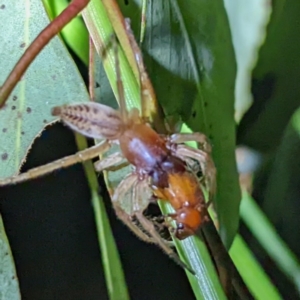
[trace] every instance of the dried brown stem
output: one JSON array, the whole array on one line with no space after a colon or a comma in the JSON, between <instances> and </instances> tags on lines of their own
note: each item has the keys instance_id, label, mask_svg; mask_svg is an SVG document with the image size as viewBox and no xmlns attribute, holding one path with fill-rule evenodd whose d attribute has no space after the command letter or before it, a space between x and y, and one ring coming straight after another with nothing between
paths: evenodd
<instances>
[{"instance_id":1,"label":"dried brown stem","mask_svg":"<svg viewBox=\"0 0 300 300\"><path fill-rule=\"evenodd\" d=\"M88 4L90 0L73 0L66 9L45 28L36 38L31 44L17 63L13 69L4 83L0 90L0 109L4 105L7 99L14 88L20 79L31 63L39 53L58 32L67 24L82 11L84 7Z\"/></svg>"}]
</instances>

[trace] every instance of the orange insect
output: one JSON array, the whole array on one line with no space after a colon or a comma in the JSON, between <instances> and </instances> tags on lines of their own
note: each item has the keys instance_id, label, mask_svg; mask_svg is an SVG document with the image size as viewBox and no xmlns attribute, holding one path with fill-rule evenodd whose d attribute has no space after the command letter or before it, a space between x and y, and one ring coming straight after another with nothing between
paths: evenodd
<instances>
[{"instance_id":1,"label":"orange insect","mask_svg":"<svg viewBox=\"0 0 300 300\"><path fill-rule=\"evenodd\" d=\"M167 215L176 221L175 236L179 239L184 239L187 237L195 234L199 227L207 218L207 211L203 193L201 189L199 189L199 184L195 176L186 170L185 166L181 165L167 174L167 182L160 181L156 186L152 185L156 198L168 200L174 209L175 213Z\"/></svg>"},{"instance_id":2,"label":"orange insect","mask_svg":"<svg viewBox=\"0 0 300 300\"><path fill-rule=\"evenodd\" d=\"M53 108L52 114L59 117L64 123L74 130L88 137L104 140L100 144L54 162L31 170L17 176L1 180L0 185L12 184L41 176L59 168L64 167L96 157L104 153L114 144L119 145L121 151L113 154L96 163L95 167L97 171L102 171L127 160L133 167L133 171L122 180L112 196L112 200L117 216L138 236L145 241L155 243L171 256L174 257L174 252L164 240L160 237L153 224L143 214L145 207L140 204L142 198L149 200L154 196L168 201L176 211L167 216L176 221L175 234L177 238L183 239L194 234L206 218L207 212L203 194L197 179L191 170L191 162L195 160L199 163L210 195L214 194L215 180L215 168L210 155L210 146L204 135L200 133L184 134L174 134L170 136L162 136L152 129L149 124L144 121L146 116L141 116L136 108L128 112L125 105L123 86L120 76L119 66L116 52L116 64L118 83L118 92L120 100L120 112L107 106L93 102L67 105ZM150 92L144 89L144 80L148 78L142 61L141 54L127 22L127 31L133 49L140 74L142 96ZM127 193L131 193L130 198L132 209L131 216L122 209L120 204ZM195 149L183 144L188 141L196 141L202 149ZM147 233L142 230L130 220L134 215Z\"/></svg>"}]
</instances>

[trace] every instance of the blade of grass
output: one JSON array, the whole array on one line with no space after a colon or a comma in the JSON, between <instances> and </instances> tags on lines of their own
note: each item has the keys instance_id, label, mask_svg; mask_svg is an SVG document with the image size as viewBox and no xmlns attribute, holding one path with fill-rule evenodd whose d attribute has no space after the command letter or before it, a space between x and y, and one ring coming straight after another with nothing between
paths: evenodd
<instances>
[{"instance_id":1,"label":"blade of grass","mask_svg":"<svg viewBox=\"0 0 300 300\"><path fill-rule=\"evenodd\" d=\"M205 243L196 237L190 237L182 241L177 240L179 239L173 239L178 253L181 259L189 265L194 271L196 275L191 274L189 271L185 271L190 282L192 288L197 299L227 299L221 286L209 253L205 244ZM160 201L160 207L163 213L166 214L174 212L173 208L167 203Z\"/></svg>"},{"instance_id":2,"label":"blade of grass","mask_svg":"<svg viewBox=\"0 0 300 300\"><path fill-rule=\"evenodd\" d=\"M88 161L83 164L87 179L90 187L92 204L93 205L96 224L100 249L101 249L102 260L105 276L109 297L112 300L129 299L129 296L125 279L120 259L110 226L103 201L98 192L99 188L96 174L93 165L91 161ZM76 133L75 135L78 148L80 150L87 148L87 143L86 138L81 135Z\"/></svg>"},{"instance_id":3,"label":"blade of grass","mask_svg":"<svg viewBox=\"0 0 300 300\"><path fill-rule=\"evenodd\" d=\"M256 260L252 253L244 241L241 236L237 235L229 252L231 257L243 279L251 292L257 300L271 299L275 300L278 299L282 299L276 288L272 283L262 268Z\"/></svg>"},{"instance_id":4,"label":"blade of grass","mask_svg":"<svg viewBox=\"0 0 300 300\"><path fill-rule=\"evenodd\" d=\"M252 233L260 243L265 250L274 261L284 274L293 282L299 292L300 290L300 266L297 258L293 252L289 248L283 240L279 237L274 228L255 202L251 196L245 191L243 191L243 195L241 207L241 211L240 209L242 219L248 227Z\"/></svg>"}]
</instances>

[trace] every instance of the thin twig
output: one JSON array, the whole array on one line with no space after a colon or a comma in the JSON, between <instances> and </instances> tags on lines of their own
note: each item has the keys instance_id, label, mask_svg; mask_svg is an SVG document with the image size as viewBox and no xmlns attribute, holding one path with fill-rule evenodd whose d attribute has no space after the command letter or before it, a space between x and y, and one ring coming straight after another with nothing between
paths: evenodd
<instances>
[{"instance_id":1,"label":"thin twig","mask_svg":"<svg viewBox=\"0 0 300 300\"><path fill-rule=\"evenodd\" d=\"M10 94L31 63L40 52L56 34L58 34L64 26L70 22L80 12L86 7L90 0L73 0L66 9L45 28L35 39L27 49L23 55L19 60L7 78L0 90L0 108L3 107Z\"/></svg>"}]
</instances>

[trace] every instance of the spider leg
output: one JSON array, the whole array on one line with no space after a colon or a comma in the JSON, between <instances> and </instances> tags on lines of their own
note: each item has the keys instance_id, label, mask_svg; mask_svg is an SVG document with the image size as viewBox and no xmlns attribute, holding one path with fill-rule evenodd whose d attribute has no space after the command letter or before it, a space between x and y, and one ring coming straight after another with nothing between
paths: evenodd
<instances>
[{"instance_id":1,"label":"spider leg","mask_svg":"<svg viewBox=\"0 0 300 300\"><path fill-rule=\"evenodd\" d=\"M138 238L139 238L143 241L149 243L155 243L154 239L150 237L141 230L138 226L133 223L130 215L128 214L121 208L118 205L114 206L114 208L117 216Z\"/></svg>"},{"instance_id":2,"label":"spider leg","mask_svg":"<svg viewBox=\"0 0 300 300\"><path fill-rule=\"evenodd\" d=\"M172 259L181 267L188 270L193 274L195 274L195 272L188 266L183 262L180 259L171 247L168 244L170 243L165 242L158 233L155 228L153 223L146 218L145 217L142 213L143 212L138 212L137 211L136 216L139 221L144 228L152 237L156 245L157 245Z\"/></svg>"},{"instance_id":3,"label":"spider leg","mask_svg":"<svg viewBox=\"0 0 300 300\"><path fill-rule=\"evenodd\" d=\"M139 75L140 90L141 96L141 115L144 122L148 123L151 119L154 126L161 132L166 132L165 124L160 120L163 120L163 113L161 108L158 103L153 86L150 80L145 67L143 60L142 53L136 41L130 25L130 19L125 19L125 26L127 33L128 38L133 52L137 66ZM143 3L143 12L145 12L144 8L146 9ZM144 0L144 4L147 0Z\"/></svg>"},{"instance_id":4,"label":"spider leg","mask_svg":"<svg viewBox=\"0 0 300 300\"><path fill-rule=\"evenodd\" d=\"M146 27L146 17L148 2L148 0L142 0L142 7L141 18L141 22L140 29L141 27L140 33L140 37L139 42L141 45L144 39Z\"/></svg>"},{"instance_id":5,"label":"spider leg","mask_svg":"<svg viewBox=\"0 0 300 300\"><path fill-rule=\"evenodd\" d=\"M196 141L200 149L196 149L185 145L177 145L174 150L173 148L174 154L178 156L189 164L188 158L192 158L199 162L205 178L206 187L210 190L210 195L214 194L216 190L216 171L214 163L210 155L211 151L211 146L205 134L197 132L193 133L184 133L174 134L169 137L168 142L172 144L173 143L179 144L191 141ZM211 197L208 199L211 200Z\"/></svg>"},{"instance_id":6,"label":"spider leg","mask_svg":"<svg viewBox=\"0 0 300 300\"><path fill-rule=\"evenodd\" d=\"M68 156L42 166L34 168L24 173L14 176L0 180L0 186L14 184L26 181L32 179L37 178L52 172L58 169L65 168L75 164L81 162L88 160L100 155L105 152L110 148L110 144L107 140L102 143L98 144L94 146L78 152L76 154Z\"/></svg>"},{"instance_id":7,"label":"spider leg","mask_svg":"<svg viewBox=\"0 0 300 300\"><path fill-rule=\"evenodd\" d=\"M124 158L121 152L116 152L112 154L103 159L100 160L94 163L94 166L97 172L100 172L104 170L114 170L114 167L122 162Z\"/></svg>"},{"instance_id":8,"label":"spider leg","mask_svg":"<svg viewBox=\"0 0 300 300\"><path fill-rule=\"evenodd\" d=\"M131 47L133 51L138 69L139 75L141 94L141 107L142 117L146 119L150 119L150 114L149 116L150 111L154 108L151 107L152 103L151 99L156 99L154 90L149 80L149 78L144 65L141 51L139 48L132 31L131 28L130 23L130 19L125 19L125 26Z\"/></svg>"},{"instance_id":9,"label":"spider leg","mask_svg":"<svg viewBox=\"0 0 300 300\"><path fill-rule=\"evenodd\" d=\"M141 211L137 211L135 214L137 218L143 227L149 234L153 239L158 246L167 254L172 257L174 255L174 251L166 244L162 238L158 233L155 228L154 224L149 220L145 217Z\"/></svg>"},{"instance_id":10,"label":"spider leg","mask_svg":"<svg viewBox=\"0 0 300 300\"><path fill-rule=\"evenodd\" d=\"M195 133L184 133L174 134L167 138L168 143L172 145L173 144L180 144L191 141L196 141L198 145L199 149L196 149L186 145L177 145L174 147L171 146L171 150L177 155L186 161L190 166L190 158L191 158L199 162L202 169L203 173L209 177L209 172L214 173L214 177L216 172L215 167L210 154L211 152L211 146L207 139L206 135L197 132Z\"/></svg>"},{"instance_id":11,"label":"spider leg","mask_svg":"<svg viewBox=\"0 0 300 300\"><path fill-rule=\"evenodd\" d=\"M169 142L178 144L187 142L192 141L194 141L198 143L199 148L208 153L212 152L211 151L211 146L205 134L197 132L193 133L182 133L172 134L169 138Z\"/></svg>"},{"instance_id":12,"label":"spider leg","mask_svg":"<svg viewBox=\"0 0 300 300\"><path fill-rule=\"evenodd\" d=\"M171 247L174 247L174 243L173 240L168 240L164 237L162 236L163 232L163 230L168 230L170 234L170 237L173 236L172 230L173 228L167 221L166 223L165 216L162 216L163 220L163 222L162 224L160 218L157 218L157 217L149 219L154 225L156 230L160 236L163 240L165 244Z\"/></svg>"},{"instance_id":13,"label":"spider leg","mask_svg":"<svg viewBox=\"0 0 300 300\"><path fill-rule=\"evenodd\" d=\"M186 145L182 144L183 145L176 145L172 150L174 154L175 155L189 163L188 159L191 158L199 162L200 165L204 176L205 185L208 190L209 194L209 202L211 201L216 191L216 169L213 161L210 155L210 154L205 151L200 149L196 149Z\"/></svg>"},{"instance_id":14,"label":"spider leg","mask_svg":"<svg viewBox=\"0 0 300 300\"><path fill-rule=\"evenodd\" d=\"M141 230L138 226L133 223L131 217L133 217L122 209L119 203L120 199L124 199L123 198L127 192L131 189L133 190L132 196L132 205L134 201L133 199L134 197L134 190L133 188L138 181L139 179L137 174L135 173L131 173L121 181L119 185L115 190L114 194L112 198L112 202L117 216L132 232L142 240L149 243L155 243L155 241Z\"/></svg>"},{"instance_id":15,"label":"spider leg","mask_svg":"<svg viewBox=\"0 0 300 300\"><path fill-rule=\"evenodd\" d=\"M142 210L138 210L134 213L140 223L153 239L155 244L158 246L171 258L180 266L184 269L190 270L189 271L194 275L194 271L190 268L183 262L180 259L174 251L169 245L170 243L165 242L159 234L155 228L154 224L143 215L143 211ZM145 181L141 181L137 183L134 189L135 189L135 198L132 200L137 203L140 201L140 197L145 193L145 188L147 188L151 191L149 187L148 183L145 179Z\"/></svg>"}]
</instances>

